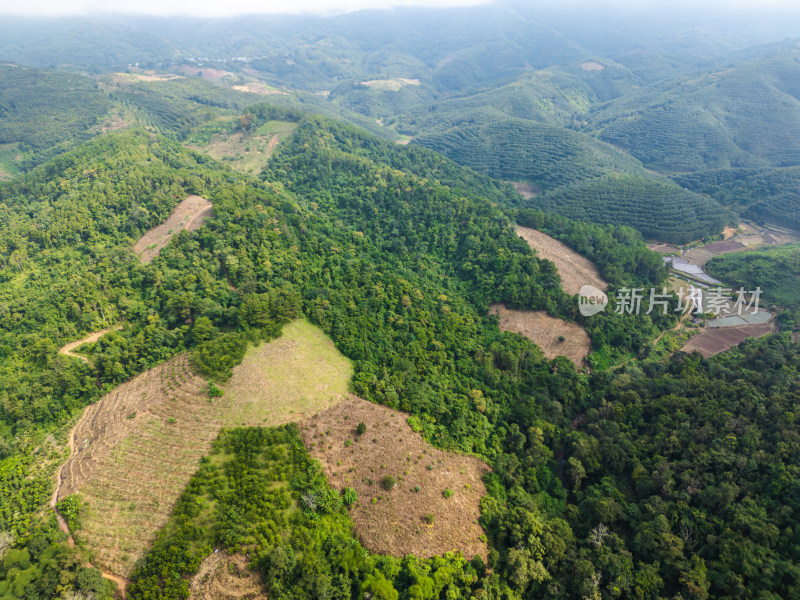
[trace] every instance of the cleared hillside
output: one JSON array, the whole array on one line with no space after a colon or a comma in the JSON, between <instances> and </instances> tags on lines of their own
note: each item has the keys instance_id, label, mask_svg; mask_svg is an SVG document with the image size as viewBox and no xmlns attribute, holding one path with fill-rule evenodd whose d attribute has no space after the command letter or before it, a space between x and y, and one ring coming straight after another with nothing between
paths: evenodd
<instances>
[{"instance_id":1,"label":"cleared hillside","mask_svg":"<svg viewBox=\"0 0 800 600\"><path fill-rule=\"evenodd\" d=\"M307 417L344 398L352 372L350 364L318 329L302 320L285 325L282 337L249 350L219 398L210 394L207 380L195 374L186 355L179 356L126 382L86 409L70 437L73 451L60 472L59 501L75 493L87 504L80 529L72 533L94 555L96 562L114 573L127 577L169 518L178 497L223 427L274 425Z\"/></svg>"}]
</instances>

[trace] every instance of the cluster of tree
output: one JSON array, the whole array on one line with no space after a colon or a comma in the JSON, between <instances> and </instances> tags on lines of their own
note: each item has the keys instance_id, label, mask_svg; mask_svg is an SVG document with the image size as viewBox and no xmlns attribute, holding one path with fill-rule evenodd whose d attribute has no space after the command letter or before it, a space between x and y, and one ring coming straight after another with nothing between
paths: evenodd
<instances>
[{"instance_id":1,"label":"cluster of tree","mask_svg":"<svg viewBox=\"0 0 800 600\"><path fill-rule=\"evenodd\" d=\"M682 189L674 183L622 174L611 174L563 186L554 191L534 197L530 202L531 206L545 211L560 214L574 220L632 226L647 238L672 243L684 243L719 233L730 220L730 216L722 206L714 200Z\"/></svg>"},{"instance_id":2,"label":"cluster of tree","mask_svg":"<svg viewBox=\"0 0 800 600\"><path fill-rule=\"evenodd\" d=\"M475 590L484 586L485 566L480 558L469 562L455 555L425 560L411 556L401 559L371 554L355 540L342 495L328 485L316 462L309 458L294 424L277 428L232 429L222 432L209 456L191 480L152 549L136 567L128 595L135 600L168 600L189 598L187 577L195 573L201 560L217 549L231 553L246 552L252 568L260 572L270 598L317 599L368 597L384 600L397 600L400 593L409 598L469 597Z\"/></svg>"},{"instance_id":3,"label":"cluster of tree","mask_svg":"<svg viewBox=\"0 0 800 600\"><path fill-rule=\"evenodd\" d=\"M39 523L23 545L15 544L13 536L0 531L0 600L50 600L54 598L92 598L103 600L112 598L113 584L103 578L99 570L83 565L83 561L75 552L64 544L54 516Z\"/></svg>"},{"instance_id":4,"label":"cluster of tree","mask_svg":"<svg viewBox=\"0 0 800 600\"><path fill-rule=\"evenodd\" d=\"M686 190L669 180L647 172L638 161L592 137L552 125L507 117L500 119L485 117L476 124L469 122L440 133L429 134L415 139L415 143L435 150L462 164L498 179L532 184L537 191L527 205L582 221L630 225L649 237L677 243L698 239L719 232L726 221L726 210L714 200Z\"/></svg>"}]
</instances>

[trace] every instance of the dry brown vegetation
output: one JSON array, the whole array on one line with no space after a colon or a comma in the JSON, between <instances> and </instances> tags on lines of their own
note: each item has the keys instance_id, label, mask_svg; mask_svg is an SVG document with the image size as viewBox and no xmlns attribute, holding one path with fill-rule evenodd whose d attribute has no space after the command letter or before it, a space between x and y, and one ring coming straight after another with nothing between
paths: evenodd
<instances>
[{"instance_id":1,"label":"dry brown vegetation","mask_svg":"<svg viewBox=\"0 0 800 600\"><path fill-rule=\"evenodd\" d=\"M729 327L707 328L697 335L693 337L682 347L681 351L689 353L697 351L706 358L725 351L739 344L749 338L759 338L776 330L773 322L765 324L747 325L735 327Z\"/></svg>"},{"instance_id":2,"label":"dry brown vegetation","mask_svg":"<svg viewBox=\"0 0 800 600\"><path fill-rule=\"evenodd\" d=\"M551 261L555 264L562 282L562 286L565 292L570 295L578 294L580 289L584 285L591 285L601 290L606 290L608 285L600 276L592 262L557 240L537 230L516 225L516 232L529 244L531 248L537 251L540 257Z\"/></svg>"},{"instance_id":3,"label":"dry brown vegetation","mask_svg":"<svg viewBox=\"0 0 800 600\"><path fill-rule=\"evenodd\" d=\"M408 426L406 414L352 396L302 423L300 429L305 443L313 457L319 460L330 483L338 489L353 487L358 495L358 501L350 510L356 533L364 546L373 552L400 556L410 553L423 557L440 555L448 551L459 551L468 558L478 555L486 559L487 545L481 528L478 524L480 498L487 492L481 478L489 468L477 458L443 451L433 447ZM361 421L367 426L363 434L357 434L357 426Z\"/></svg>"},{"instance_id":4,"label":"dry brown vegetation","mask_svg":"<svg viewBox=\"0 0 800 600\"><path fill-rule=\"evenodd\" d=\"M576 366L580 366L590 350L591 341L584 328L577 324L568 322L548 315L540 311L506 309L503 305L492 305L488 314L496 314L500 316L499 327L502 331L507 331L523 335L539 346L546 358L552 359L558 356L567 356Z\"/></svg>"},{"instance_id":5,"label":"dry brown vegetation","mask_svg":"<svg viewBox=\"0 0 800 600\"><path fill-rule=\"evenodd\" d=\"M281 338L251 349L226 386L222 397L211 399L207 394L207 381L193 373L186 355L179 356L117 387L95 404L87 407L70 436L71 456L58 472L58 500L78 492L89 507L75 538L94 554L95 564L126 577L167 520L178 497L222 427L274 425L307 417L344 397L353 371L349 362L319 329L302 320L286 324Z\"/></svg>"},{"instance_id":6,"label":"dry brown vegetation","mask_svg":"<svg viewBox=\"0 0 800 600\"><path fill-rule=\"evenodd\" d=\"M240 554L229 555L221 551L210 555L201 562L197 573L192 577L189 587L189 600L268 600L261 577L247 568L247 558Z\"/></svg>"},{"instance_id":7,"label":"dry brown vegetation","mask_svg":"<svg viewBox=\"0 0 800 600\"><path fill-rule=\"evenodd\" d=\"M139 257L143 264L150 263L170 241L173 236L183 230L192 231L199 229L212 214L212 204L207 200L198 196L191 195L177 205L166 221L145 233L135 244L133 250Z\"/></svg>"},{"instance_id":8,"label":"dry brown vegetation","mask_svg":"<svg viewBox=\"0 0 800 600\"><path fill-rule=\"evenodd\" d=\"M222 403L212 403L205 392L206 382L192 373L185 355L165 363L120 386L86 409L71 436L72 455L61 469L59 499L78 492L88 505L82 528L74 537L94 553L96 562L116 574L128 576L135 562L149 546L158 530L166 523L175 501L213 441L223 423Z\"/></svg>"}]
</instances>

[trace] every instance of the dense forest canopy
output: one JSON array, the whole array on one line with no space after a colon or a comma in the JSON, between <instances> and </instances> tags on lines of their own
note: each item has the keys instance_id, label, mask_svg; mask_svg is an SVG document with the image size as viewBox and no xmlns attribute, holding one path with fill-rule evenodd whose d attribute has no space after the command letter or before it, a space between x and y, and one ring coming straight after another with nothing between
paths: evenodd
<instances>
[{"instance_id":1,"label":"dense forest canopy","mask_svg":"<svg viewBox=\"0 0 800 600\"><path fill-rule=\"evenodd\" d=\"M366 11L327 18L311 16L196 20L142 18L4 19L1 24L0 107L0 600L107 599L118 593L80 533L87 506L77 493L57 505L75 537L72 548L48 505L76 416L121 384L184 352L211 403L250 348L280 336L284 324L299 317L318 325L353 366L351 393L406 414L408 425L439 449L476 455L488 465L479 517L486 560L453 552L429 558L372 554L358 541L348 509L360 499L351 487L336 492L304 445L296 425L225 429L191 478L149 551L134 567L127 597L143 600L189 598L190 580L213 550L242 555L272 599L688 599L800 598L800 425L796 416L800 382L800 346L796 340L798 251L795 245L725 254L705 266L727 286L762 287L764 303L778 314L775 333L707 359L675 350L697 324L681 326L670 272L644 239L683 245L714 237L743 218L798 228L797 171L800 167L797 42L721 24L713 34L685 31L669 18L660 25L596 21L505 2L463 9ZM581 314L578 297L564 293L559 271L515 233L515 225L538 229L589 260L608 284L609 307L592 317ZM584 365L546 356L528 337L501 331L489 307L541 312L585 330L592 344ZM132 246L192 194L213 205L203 227L172 231L169 243L149 262L140 261ZM667 300L667 310L626 314L619 296L633 288L658 290ZM59 352L65 344L106 328L114 330L70 356ZM259 167L245 174L231 168L244 156Z\"/></svg>"}]
</instances>

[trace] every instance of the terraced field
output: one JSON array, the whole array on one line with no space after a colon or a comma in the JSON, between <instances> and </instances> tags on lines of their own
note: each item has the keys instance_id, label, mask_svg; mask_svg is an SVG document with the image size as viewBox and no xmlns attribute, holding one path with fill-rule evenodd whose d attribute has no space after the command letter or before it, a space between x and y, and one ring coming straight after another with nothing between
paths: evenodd
<instances>
[{"instance_id":1,"label":"terraced field","mask_svg":"<svg viewBox=\"0 0 800 600\"><path fill-rule=\"evenodd\" d=\"M250 349L223 389L223 397L209 398L207 380L193 373L188 355L181 355L119 386L85 411L70 436L71 456L58 473L56 497L58 501L77 492L87 505L81 528L73 534L77 542L92 552L94 564L126 578L167 521L176 500L223 426L269 426L306 418L344 399L352 373L350 362L338 352L331 340L318 328L301 319L285 325L281 338Z\"/></svg>"},{"instance_id":2,"label":"terraced field","mask_svg":"<svg viewBox=\"0 0 800 600\"><path fill-rule=\"evenodd\" d=\"M58 500L78 491L89 507L81 529L74 534L77 540L93 551L96 562L116 574L128 576L135 562L150 545L156 533L166 522L178 495L197 468L201 457L207 452L224 421L224 402L211 403L206 392L207 381L193 374L185 355L171 360L122 385L95 404L88 407L72 434L74 452L62 469Z\"/></svg>"}]
</instances>

